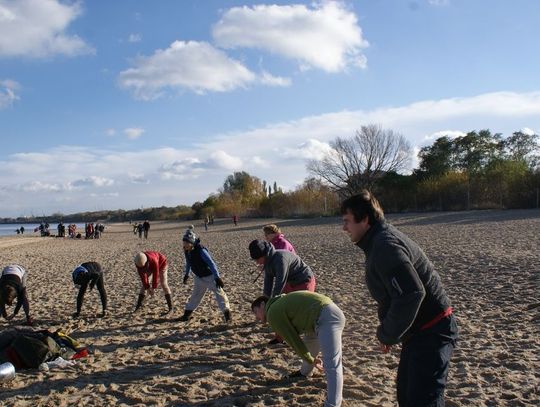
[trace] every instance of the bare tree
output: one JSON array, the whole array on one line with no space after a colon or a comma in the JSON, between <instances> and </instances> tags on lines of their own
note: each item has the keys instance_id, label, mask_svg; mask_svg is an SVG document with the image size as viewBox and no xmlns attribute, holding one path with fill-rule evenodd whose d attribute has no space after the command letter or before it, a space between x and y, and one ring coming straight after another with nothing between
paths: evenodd
<instances>
[{"instance_id":1,"label":"bare tree","mask_svg":"<svg viewBox=\"0 0 540 407\"><path fill-rule=\"evenodd\" d=\"M402 135L391 130L384 130L378 125L362 126L353 138L344 138L338 137L329 144L333 148L320 160L309 160L307 167L308 171L315 176L319 177L338 191L348 195L356 193L365 188L371 190L379 178L387 172L398 172L407 168L411 155L411 146Z\"/></svg>"}]
</instances>

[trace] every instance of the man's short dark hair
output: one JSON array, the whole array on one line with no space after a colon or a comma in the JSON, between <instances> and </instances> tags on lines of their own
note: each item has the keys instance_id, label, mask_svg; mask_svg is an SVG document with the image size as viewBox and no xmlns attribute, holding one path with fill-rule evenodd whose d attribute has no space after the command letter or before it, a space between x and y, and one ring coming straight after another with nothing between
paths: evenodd
<instances>
[{"instance_id":1,"label":"man's short dark hair","mask_svg":"<svg viewBox=\"0 0 540 407\"><path fill-rule=\"evenodd\" d=\"M253 311L255 307L257 307L264 303L266 304L268 302L269 298L268 296L262 295L254 300L251 305L251 310Z\"/></svg>"},{"instance_id":2,"label":"man's short dark hair","mask_svg":"<svg viewBox=\"0 0 540 407\"><path fill-rule=\"evenodd\" d=\"M368 217L368 223L371 225L384 220L384 213L380 204L373 194L367 190L363 190L363 191L344 200L341 205L341 214L344 215L349 212L353 214L355 221L359 222Z\"/></svg>"}]
</instances>

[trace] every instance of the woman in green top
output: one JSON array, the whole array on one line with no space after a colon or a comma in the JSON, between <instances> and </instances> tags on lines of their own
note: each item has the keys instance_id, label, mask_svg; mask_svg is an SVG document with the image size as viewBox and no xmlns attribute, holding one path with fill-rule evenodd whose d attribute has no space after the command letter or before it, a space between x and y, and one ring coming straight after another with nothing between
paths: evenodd
<instances>
[{"instance_id":1,"label":"woman in green top","mask_svg":"<svg viewBox=\"0 0 540 407\"><path fill-rule=\"evenodd\" d=\"M314 368L324 370L327 380L327 395L324 407L340 406L342 401L343 378L342 355L342 333L345 323L345 317L339 307L333 303L331 299L321 294L307 291L297 291L270 298L262 296L258 298L252 303L251 308L257 319L264 323L268 322L274 331L284 339L303 360L301 370L294 373L290 376L309 376ZM318 355L321 350L322 360ZM299 336L303 334L303 339Z\"/></svg>"}]
</instances>

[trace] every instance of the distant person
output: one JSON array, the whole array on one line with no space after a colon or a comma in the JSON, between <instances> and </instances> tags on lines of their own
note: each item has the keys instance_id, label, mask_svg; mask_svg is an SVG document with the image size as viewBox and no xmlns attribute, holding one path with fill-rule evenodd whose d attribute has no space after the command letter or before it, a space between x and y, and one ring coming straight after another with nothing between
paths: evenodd
<instances>
[{"instance_id":1,"label":"distant person","mask_svg":"<svg viewBox=\"0 0 540 407\"><path fill-rule=\"evenodd\" d=\"M342 334L346 320L342 311L331 299L321 294L305 291L299 291L270 298L266 296L259 297L252 303L251 308L257 319L264 323L268 322L272 329L283 337L287 343L302 359L301 369L287 376L290 378L309 376L314 368L325 372L327 383L327 393L324 406L340 406L342 402L343 378L342 355ZM321 350L322 358L318 354ZM299 337L303 334L304 338Z\"/></svg>"},{"instance_id":2,"label":"distant person","mask_svg":"<svg viewBox=\"0 0 540 407\"><path fill-rule=\"evenodd\" d=\"M238 217L235 213L232 218L234 226L237 226L238 222Z\"/></svg>"},{"instance_id":3,"label":"distant person","mask_svg":"<svg viewBox=\"0 0 540 407\"><path fill-rule=\"evenodd\" d=\"M204 223L205 231L208 231L209 219L208 215L207 215L204 220Z\"/></svg>"},{"instance_id":4,"label":"distant person","mask_svg":"<svg viewBox=\"0 0 540 407\"><path fill-rule=\"evenodd\" d=\"M20 229L20 233L23 234L24 234L25 229L24 226L21 226Z\"/></svg>"},{"instance_id":5,"label":"distant person","mask_svg":"<svg viewBox=\"0 0 540 407\"><path fill-rule=\"evenodd\" d=\"M65 237L65 226L62 221L57 225L58 237Z\"/></svg>"},{"instance_id":6,"label":"distant person","mask_svg":"<svg viewBox=\"0 0 540 407\"><path fill-rule=\"evenodd\" d=\"M138 231L138 224L136 221L135 224L134 222L132 226L133 228L133 234L136 235Z\"/></svg>"},{"instance_id":7,"label":"distant person","mask_svg":"<svg viewBox=\"0 0 540 407\"><path fill-rule=\"evenodd\" d=\"M148 220L145 220L143 224L144 238L146 239L148 238L148 234L150 229L150 224Z\"/></svg>"},{"instance_id":8,"label":"distant person","mask_svg":"<svg viewBox=\"0 0 540 407\"><path fill-rule=\"evenodd\" d=\"M143 224L141 223L140 222L137 226L137 230L139 239L142 239L144 228Z\"/></svg>"},{"instance_id":9,"label":"distant person","mask_svg":"<svg viewBox=\"0 0 540 407\"><path fill-rule=\"evenodd\" d=\"M76 311L72 316L76 318L80 316L82 306L85 294L89 285L91 291L96 285L100 296L102 307L102 314L98 315L103 318L106 314L107 306L107 296L104 285L103 271L100 264L96 262L85 262L76 267L72 272L72 276L74 284L79 287L79 292L77 298Z\"/></svg>"},{"instance_id":10,"label":"distant person","mask_svg":"<svg viewBox=\"0 0 540 407\"><path fill-rule=\"evenodd\" d=\"M211 214L210 215L209 221L210 225L213 225L214 223L214 216L215 215Z\"/></svg>"},{"instance_id":11,"label":"distant person","mask_svg":"<svg viewBox=\"0 0 540 407\"><path fill-rule=\"evenodd\" d=\"M6 266L3 270L0 277L0 314L7 320L11 320L16 316L22 306L26 316L26 324L31 326L33 322L30 314L30 310L26 286L28 273L22 266L14 264ZM8 316L6 310L5 305L12 306L14 299L18 299L12 315Z\"/></svg>"},{"instance_id":12,"label":"distant person","mask_svg":"<svg viewBox=\"0 0 540 407\"><path fill-rule=\"evenodd\" d=\"M433 265L419 246L407 236L385 221L383 210L375 197L368 190L344 200L341 206L343 229L354 243L365 252L365 278L369 292L378 304L379 325L376 334L382 352L389 352L392 346L401 343L401 351L397 377L397 398L400 406L444 406L444 393L451 356L456 343L458 332L449 299L442 285L441 280Z\"/></svg>"},{"instance_id":13,"label":"distant person","mask_svg":"<svg viewBox=\"0 0 540 407\"><path fill-rule=\"evenodd\" d=\"M280 250L286 250L296 254L296 252L292 244L286 239L281 231L277 225L273 224L268 224L263 227L263 231L265 238L268 242L272 243L275 249Z\"/></svg>"},{"instance_id":14,"label":"distant person","mask_svg":"<svg viewBox=\"0 0 540 407\"><path fill-rule=\"evenodd\" d=\"M286 250L276 250L272 244L265 240L257 239L251 242L248 248L251 257L264 272L263 295L270 297L274 297L283 293L287 293L304 290L314 292L316 287L316 279L314 274L310 267L297 255ZM274 345L282 342L282 339L277 335L267 344Z\"/></svg>"},{"instance_id":15,"label":"distant person","mask_svg":"<svg viewBox=\"0 0 540 407\"><path fill-rule=\"evenodd\" d=\"M185 233L182 239L186 264L184 273L183 284L187 284L190 272L193 274L194 282L194 287L191 296L186 304L184 313L179 320L184 322L189 320L193 312L198 306L207 290L212 292L226 322L231 321L231 315L229 301L224 289L224 284L221 278L216 264L207 249L201 245L200 240L192 229L188 229Z\"/></svg>"},{"instance_id":16,"label":"distant person","mask_svg":"<svg viewBox=\"0 0 540 407\"><path fill-rule=\"evenodd\" d=\"M170 313L173 309L171 294L171 291L168 284L168 271L167 258L161 253L153 251L138 252L134 258L134 262L140 277L141 282L141 286L135 311L138 311L142 306L147 292L151 297L154 293L154 291L160 284L164 294L168 309L163 315Z\"/></svg>"},{"instance_id":17,"label":"distant person","mask_svg":"<svg viewBox=\"0 0 540 407\"><path fill-rule=\"evenodd\" d=\"M86 238L89 239L90 239L94 237L94 228L93 223L87 223L86 226Z\"/></svg>"}]
</instances>

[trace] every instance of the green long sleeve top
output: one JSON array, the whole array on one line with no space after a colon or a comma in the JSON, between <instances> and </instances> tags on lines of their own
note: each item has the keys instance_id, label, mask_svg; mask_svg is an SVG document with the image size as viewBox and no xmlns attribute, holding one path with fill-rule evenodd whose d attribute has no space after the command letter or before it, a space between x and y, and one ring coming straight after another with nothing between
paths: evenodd
<instances>
[{"instance_id":1,"label":"green long sleeve top","mask_svg":"<svg viewBox=\"0 0 540 407\"><path fill-rule=\"evenodd\" d=\"M314 358L308 350L300 335L307 333L313 333L321 311L324 306L332 303L331 299L321 294L307 291L296 291L288 294L284 294L271 298L268 302L265 308L267 321L274 331L282 337L294 350L302 359L309 363L314 363Z\"/></svg>"}]
</instances>

